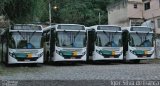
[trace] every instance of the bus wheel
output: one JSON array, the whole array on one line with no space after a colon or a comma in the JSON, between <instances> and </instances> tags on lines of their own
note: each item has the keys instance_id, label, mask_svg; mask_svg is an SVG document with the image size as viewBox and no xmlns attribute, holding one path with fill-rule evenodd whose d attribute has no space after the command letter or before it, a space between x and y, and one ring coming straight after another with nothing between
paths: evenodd
<instances>
[{"instance_id":1,"label":"bus wheel","mask_svg":"<svg viewBox=\"0 0 160 86\"><path fill-rule=\"evenodd\" d=\"M44 55L44 56L45 61L43 62L48 63L49 61L49 52L47 51Z\"/></svg>"},{"instance_id":2,"label":"bus wheel","mask_svg":"<svg viewBox=\"0 0 160 86\"><path fill-rule=\"evenodd\" d=\"M50 56L48 50L47 52L47 56L46 54L47 58L46 56L47 60L47 64L50 60Z\"/></svg>"},{"instance_id":3,"label":"bus wheel","mask_svg":"<svg viewBox=\"0 0 160 86\"><path fill-rule=\"evenodd\" d=\"M140 60L133 60L133 63L137 64L140 63Z\"/></svg>"},{"instance_id":4,"label":"bus wheel","mask_svg":"<svg viewBox=\"0 0 160 86\"><path fill-rule=\"evenodd\" d=\"M45 51L44 56L44 63L47 63L47 56Z\"/></svg>"}]
</instances>

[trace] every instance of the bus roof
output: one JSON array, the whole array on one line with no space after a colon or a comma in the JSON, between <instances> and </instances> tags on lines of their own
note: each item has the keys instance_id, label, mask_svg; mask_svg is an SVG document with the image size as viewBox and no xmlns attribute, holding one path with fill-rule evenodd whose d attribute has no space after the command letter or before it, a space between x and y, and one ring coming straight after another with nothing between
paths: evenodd
<instances>
[{"instance_id":1,"label":"bus roof","mask_svg":"<svg viewBox=\"0 0 160 86\"><path fill-rule=\"evenodd\" d=\"M16 31L22 31L26 32L35 31L43 31L43 28L42 30L43 26L42 25L30 24L14 24L16 25L12 25L9 29L9 31L13 32Z\"/></svg>"},{"instance_id":2,"label":"bus roof","mask_svg":"<svg viewBox=\"0 0 160 86\"><path fill-rule=\"evenodd\" d=\"M52 26L48 26L44 28L43 27L43 31L45 31L49 30L54 27L53 24Z\"/></svg>"},{"instance_id":3,"label":"bus roof","mask_svg":"<svg viewBox=\"0 0 160 86\"><path fill-rule=\"evenodd\" d=\"M119 27L121 26L115 25L94 25L95 27L102 26L115 26ZM92 27L92 26L91 25L91 27Z\"/></svg>"},{"instance_id":4,"label":"bus roof","mask_svg":"<svg viewBox=\"0 0 160 86\"><path fill-rule=\"evenodd\" d=\"M43 29L44 31L48 30L52 28L55 28L57 30L76 30L74 31L79 30L85 30L85 26L84 25L76 24L57 24L53 25L46 27ZM76 27L76 28L73 26L79 26L81 27ZM71 26L73 27L70 27Z\"/></svg>"},{"instance_id":5,"label":"bus roof","mask_svg":"<svg viewBox=\"0 0 160 86\"><path fill-rule=\"evenodd\" d=\"M59 25L76 25L83 26L85 25L77 24L54 24L58 26Z\"/></svg>"},{"instance_id":6,"label":"bus roof","mask_svg":"<svg viewBox=\"0 0 160 86\"><path fill-rule=\"evenodd\" d=\"M121 27L116 25L93 25L95 26L91 26L88 28L86 29L94 29L98 31L99 30L114 31L121 31ZM113 28L113 27L117 27L118 28ZM109 27L111 28L106 28Z\"/></svg>"},{"instance_id":7,"label":"bus roof","mask_svg":"<svg viewBox=\"0 0 160 86\"><path fill-rule=\"evenodd\" d=\"M129 27L124 27L123 30L127 30L131 32L153 32L152 28L145 26L133 26Z\"/></svg>"}]
</instances>

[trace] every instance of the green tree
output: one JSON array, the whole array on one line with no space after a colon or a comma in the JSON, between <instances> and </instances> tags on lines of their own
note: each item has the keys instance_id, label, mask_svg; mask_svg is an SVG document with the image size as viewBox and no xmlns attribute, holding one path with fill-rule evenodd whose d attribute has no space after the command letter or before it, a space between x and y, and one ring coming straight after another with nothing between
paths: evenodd
<instances>
[{"instance_id":1,"label":"green tree","mask_svg":"<svg viewBox=\"0 0 160 86\"><path fill-rule=\"evenodd\" d=\"M44 20L40 18L45 18L42 16L46 16L46 6L48 5L46 1L47 0L2 0L1 3L2 5L0 6L4 9L1 9L1 13L2 11L5 16L6 14L8 18L12 21L14 22L12 23L28 23L42 20Z\"/></svg>"},{"instance_id":2,"label":"green tree","mask_svg":"<svg viewBox=\"0 0 160 86\"><path fill-rule=\"evenodd\" d=\"M67 4L63 4L63 6L59 9L60 13L59 13L61 21L61 22L66 23L77 23L84 24L88 26L91 25L98 24L98 20L99 22L98 18L99 12L101 15L101 24L107 24L107 15L106 6L109 2L105 0L83 0L79 1L75 0L71 0L67 2L64 2ZM63 3L61 2L56 2L59 3Z\"/></svg>"},{"instance_id":3,"label":"green tree","mask_svg":"<svg viewBox=\"0 0 160 86\"><path fill-rule=\"evenodd\" d=\"M99 12L101 15L101 24L107 24L108 18L107 20L107 15L106 6L110 4L110 3L114 3L117 1L121 1L119 0L50 0L52 7L57 5L58 9L52 9L52 22L57 23L78 23L83 24L88 26L98 24L98 18ZM48 20L48 2L49 0L0 0L0 14L8 15L6 16L14 23L24 23L41 22L47 22Z\"/></svg>"},{"instance_id":4,"label":"green tree","mask_svg":"<svg viewBox=\"0 0 160 86\"><path fill-rule=\"evenodd\" d=\"M73 2L75 3L68 3L64 6L65 7L61 9L60 12L60 19L63 21L61 22L68 23L83 23L83 21L85 17L85 13L87 9L87 6L85 4L77 2Z\"/></svg>"}]
</instances>

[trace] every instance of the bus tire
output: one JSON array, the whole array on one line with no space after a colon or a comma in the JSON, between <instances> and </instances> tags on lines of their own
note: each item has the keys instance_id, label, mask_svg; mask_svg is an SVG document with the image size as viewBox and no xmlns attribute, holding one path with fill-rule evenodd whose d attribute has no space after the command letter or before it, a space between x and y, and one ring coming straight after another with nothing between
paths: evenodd
<instances>
[{"instance_id":1,"label":"bus tire","mask_svg":"<svg viewBox=\"0 0 160 86\"><path fill-rule=\"evenodd\" d=\"M50 59L48 58L50 58L49 55L49 51L47 51L46 60L47 64L48 63Z\"/></svg>"},{"instance_id":2,"label":"bus tire","mask_svg":"<svg viewBox=\"0 0 160 86\"><path fill-rule=\"evenodd\" d=\"M48 62L47 61L47 56L45 51L44 56L44 63Z\"/></svg>"}]
</instances>

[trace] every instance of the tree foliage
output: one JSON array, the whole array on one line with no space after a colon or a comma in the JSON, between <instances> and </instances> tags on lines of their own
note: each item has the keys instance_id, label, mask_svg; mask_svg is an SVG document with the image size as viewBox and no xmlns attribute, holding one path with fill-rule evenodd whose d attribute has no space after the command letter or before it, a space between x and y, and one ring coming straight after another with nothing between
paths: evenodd
<instances>
[{"instance_id":1,"label":"tree foliage","mask_svg":"<svg viewBox=\"0 0 160 86\"><path fill-rule=\"evenodd\" d=\"M7 15L8 18L15 23L25 23L32 22L40 20L40 19L43 15L44 17L46 4L45 0L1 0L1 4L2 4L1 10L2 14Z\"/></svg>"},{"instance_id":2,"label":"tree foliage","mask_svg":"<svg viewBox=\"0 0 160 86\"><path fill-rule=\"evenodd\" d=\"M101 15L101 24L107 24L107 14L106 7L110 2L110 0L68 0L68 2L64 2L67 4L63 4L63 6L59 8L60 21L64 23L78 23L83 24L89 26L89 25L93 25L98 24L99 20L99 12ZM62 4L62 2L60 1L55 3Z\"/></svg>"},{"instance_id":3,"label":"tree foliage","mask_svg":"<svg viewBox=\"0 0 160 86\"><path fill-rule=\"evenodd\" d=\"M101 16L101 24L107 24L107 15L106 6L111 3L118 0L50 0L51 2L52 7L55 6L59 7L56 9L52 9L52 22L57 23L77 23L87 25L93 25L98 24L99 20L98 17L100 12ZM42 22L47 22L48 20L48 4L49 0L1 0L0 3L0 12L3 12L4 15L7 15L8 18L15 23L23 23Z\"/></svg>"}]
</instances>

